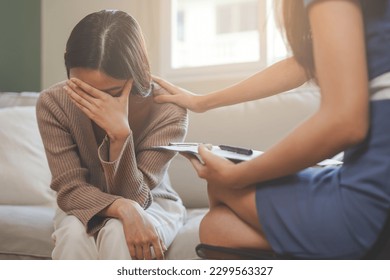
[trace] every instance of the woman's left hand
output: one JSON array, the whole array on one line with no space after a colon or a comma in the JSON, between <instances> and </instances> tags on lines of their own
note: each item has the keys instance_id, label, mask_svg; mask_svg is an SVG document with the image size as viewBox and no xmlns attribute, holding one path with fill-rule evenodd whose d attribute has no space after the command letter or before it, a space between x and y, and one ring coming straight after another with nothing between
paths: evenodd
<instances>
[{"instance_id":1,"label":"woman's left hand","mask_svg":"<svg viewBox=\"0 0 390 280\"><path fill-rule=\"evenodd\" d=\"M144 260L145 259L164 259L164 253L167 249L151 219L144 209L137 203L129 199L119 198L100 213L102 216L109 217L113 217L118 219L122 222L124 234L129 253L132 259Z\"/></svg>"},{"instance_id":2,"label":"woman's left hand","mask_svg":"<svg viewBox=\"0 0 390 280\"><path fill-rule=\"evenodd\" d=\"M191 156L186 156L191 162L197 172L198 176L206 180L208 184L216 187L233 188L238 187L237 182L238 177L237 176L236 164L227 159L215 155L203 145L200 145L198 149L199 149L199 154L202 158L203 164L195 157Z\"/></svg>"},{"instance_id":3,"label":"woman's left hand","mask_svg":"<svg viewBox=\"0 0 390 280\"><path fill-rule=\"evenodd\" d=\"M81 110L93 121L107 133L108 137L112 140L127 138L130 132L130 128L128 120L128 103L129 95L132 85L132 81L128 80L125 85L120 96L118 97L114 97L93 87L86 83L76 78L72 78L67 81L67 86L63 87L74 104Z\"/></svg>"}]
</instances>

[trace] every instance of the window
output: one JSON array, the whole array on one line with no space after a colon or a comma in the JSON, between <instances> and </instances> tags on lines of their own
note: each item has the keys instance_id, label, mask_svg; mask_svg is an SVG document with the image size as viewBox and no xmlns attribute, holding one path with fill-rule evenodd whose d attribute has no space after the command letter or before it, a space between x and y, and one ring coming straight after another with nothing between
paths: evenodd
<instances>
[{"instance_id":1,"label":"window","mask_svg":"<svg viewBox=\"0 0 390 280\"><path fill-rule=\"evenodd\" d=\"M192 79L204 75L210 76L221 75L230 75L240 73L244 75L260 69L286 55L286 49L274 21L273 5L267 0L168 0L162 11L162 34L168 35L169 40L163 41L163 54L169 54L162 59L163 74L171 79L183 78ZM171 19L169 24L164 23L167 17Z\"/></svg>"}]
</instances>

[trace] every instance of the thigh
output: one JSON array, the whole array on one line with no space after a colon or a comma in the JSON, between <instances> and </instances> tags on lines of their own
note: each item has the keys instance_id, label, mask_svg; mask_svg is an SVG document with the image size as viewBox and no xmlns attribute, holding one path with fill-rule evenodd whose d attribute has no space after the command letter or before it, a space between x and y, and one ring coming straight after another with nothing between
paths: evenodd
<instances>
[{"instance_id":1,"label":"thigh","mask_svg":"<svg viewBox=\"0 0 390 280\"><path fill-rule=\"evenodd\" d=\"M169 199L162 198L156 197L158 198L154 198L153 202L146 212L151 219L160 237L163 241L167 248L172 242L179 230L183 225L186 213L186 209L185 208L180 201L176 201Z\"/></svg>"},{"instance_id":2,"label":"thigh","mask_svg":"<svg viewBox=\"0 0 390 280\"><path fill-rule=\"evenodd\" d=\"M256 199L259 219L266 237L275 251L281 254L290 254L297 258L310 259L334 259L357 258L365 251L355 232L351 232L350 223L345 211L346 207L339 182L338 168L310 168L294 175L260 184L257 186Z\"/></svg>"},{"instance_id":3,"label":"thigh","mask_svg":"<svg viewBox=\"0 0 390 280\"><path fill-rule=\"evenodd\" d=\"M130 260L131 258L127 245L122 223L119 219L111 218L107 222L100 230L97 234L96 238L96 242L98 250L99 259L106 260Z\"/></svg>"},{"instance_id":4,"label":"thigh","mask_svg":"<svg viewBox=\"0 0 390 280\"><path fill-rule=\"evenodd\" d=\"M52 254L53 259L97 259L97 250L95 241L93 236L88 235L84 226L78 218L72 215L68 215L58 208L54 220L54 225L55 229L52 235L52 237L55 243L55 247Z\"/></svg>"},{"instance_id":5,"label":"thigh","mask_svg":"<svg viewBox=\"0 0 390 280\"><path fill-rule=\"evenodd\" d=\"M74 239L77 238L82 240L84 239L93 240L93 237L88 235L84 226L78 218L73 215L69 215L64 212L58 208L55 215L54 220L54 229L53 238L58 241L58 237L66 236Z\"/></svg>"},{"instance_id":6,"label":"thigh","mask_svg":"<svg viewBox=\"0 0 390 280\"><path fill-rule=\"evenodd\" d=\"M248 224L260 233L262 233L262 229L259 222L257 210L256 205L256 186L249 186L243 189L230 189L216 188L209 185L208 190L209 196L220 203L225 205L232 210L231 211L235 213L235 215ZM212 210L215 207L211 207Z\"/></svg>"},{"instance_id":7,"label":"thigh","mask_svg":"<svg viewBox=\"0 0 390 280\"><path fill-rule=\"evenodd\" d=\"M222 204L212 208L203 219L200 225L200 239L202 243L219 246L238 248L254 248L266 250L270 249L269 245L262 234L244 221L239 217L229 208Z\"/></svg>"}]
</instances>

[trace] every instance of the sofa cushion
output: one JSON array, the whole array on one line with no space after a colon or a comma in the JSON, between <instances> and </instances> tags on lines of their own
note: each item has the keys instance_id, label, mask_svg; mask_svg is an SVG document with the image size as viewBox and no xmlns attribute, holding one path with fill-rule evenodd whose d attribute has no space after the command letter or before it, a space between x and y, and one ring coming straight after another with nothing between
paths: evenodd
<instances>
[{"instance_id":1,"label":"sofa cushion","mask_svg":"<svg viewBox=\"0 0 390 280\"><path fill-rule=\"evenodd\" d=\"M17 106L35 106L36 103L39 96L39 92L1 92L0 95L0 108L6 107Z\"/></svg>"},{"instance_id":2,"label":"sofa cushion","mask_svg":"<svg viewBox=\"0 0 390 280\"><path fill-rule=\"evenodd\" d=\"M52 205L56 202L54 192L50 188L51 174L48 165L38 128L35 113L35 107L31 106L25 107L10 107L0 109L0 194L0 204L17 205Z\"/></svg>"},{"instance_id":3,"label":"sofa cushion","mask_svg":"<svg viewBox=\"0 0 390 280\"><path fill-rule=\"evenodd\" d=\"M173 242L170 246L166 254L166 259L179 260L194 259L198 258L196 254L195 247L200 243L199 236L199 225L202 219L206 213L208 209L204 208L198 209L187 209L187 217L184 226L180 230L175 238Z\"/></svg>"},{"instance_id":4,"label":"sofa cushion","mask_svg":"<svg viewBox=\"0 0 390 280\"><path fill-rule=\"evenodd\" d=\"M39 206L20 206L0 205L0 259L42 259L51 258L51 254L54 244L51 238L51 235L53 231L53 222L52 222L55 212L54 208Z\"/></svg>"}]
</instances>

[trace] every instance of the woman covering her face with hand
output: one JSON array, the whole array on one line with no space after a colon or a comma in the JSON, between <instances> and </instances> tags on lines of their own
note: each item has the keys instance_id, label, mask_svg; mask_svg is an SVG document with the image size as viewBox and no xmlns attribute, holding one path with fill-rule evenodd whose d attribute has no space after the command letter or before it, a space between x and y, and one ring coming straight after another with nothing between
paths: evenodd
<instances>
[{"instance_id":1,"label":"woman covering her face with hand","mask_svg":"<svg viewBox=\"0 0 390 280\"><path fill-rule=\"evenodd\" d=\"M172 95L156 95L157 102L172 102L197 112L202 112L214 108L267 97L295 88L313 78L321 90L321 104L317 112L297 127L282 140L253 160L236 164L216 156L203 147L199 150L205 165L194 159L190 159L201 178L207 179L210 204L210 210L200 225L200 238L203 243L239 248L271 249L278 253L304 259L355 259L364 257L376 241L383 228L390 208L390 0L283 0L283 9L286 34L292 50L293 56L275 64L245 80L230 87L205 95L196 95L156 78L159 83L169 91ZM317 163L333 156L344 150L344 162L342 166L322 168L310 168Z\"/></svg>"},{"instance_id":2,"label":"woman covering her face with hand","mask_svg":"<svg viewBox=\"0 0 390 280\"><path fill-rule=\"evenodd\" d=\"M42 92L37 105L37 116L40 130L52 175L51 188L57 192L58 210L55 217L55 230L53 234L55 245L52 255L53 259L163 259L164 254L183 222L185 210L179 197L170 185L167 170L174 153L154 150L150 147L183 140L187 127L187 115L185 110L173 104L157 104L153 102L153 91L148 60L142 34L137 22L129 15L123 11L105 10L88 15L75 26L66 44L65 63L69 80L57 84Z\"/></svg>"}]
</instances>

